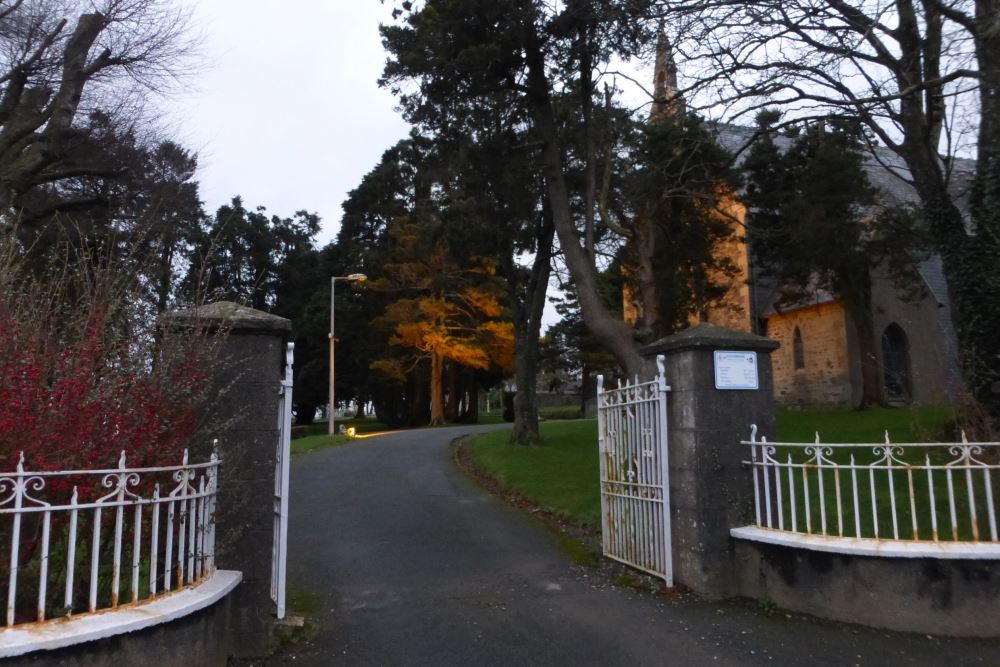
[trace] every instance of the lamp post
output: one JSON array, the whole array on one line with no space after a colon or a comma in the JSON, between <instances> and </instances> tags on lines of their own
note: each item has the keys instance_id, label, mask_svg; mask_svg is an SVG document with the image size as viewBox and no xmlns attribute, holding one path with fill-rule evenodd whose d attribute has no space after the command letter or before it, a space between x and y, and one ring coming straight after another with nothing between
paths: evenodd
<instances>
[{"instance_id":1,"label":"lamp post","mask_svg":"<svg viewBox=\"0 0 1000 667\"><path fill-rule=\"evenodd\" d=\"M364 282L367 278L366 274L355 273L345 276L337 276L331 277L331 303L329 345L330 364L329 377L329 407L328 431L331 436L335 434L335 354L335 289L337 281Z\"/></svg>"}]
</instances>

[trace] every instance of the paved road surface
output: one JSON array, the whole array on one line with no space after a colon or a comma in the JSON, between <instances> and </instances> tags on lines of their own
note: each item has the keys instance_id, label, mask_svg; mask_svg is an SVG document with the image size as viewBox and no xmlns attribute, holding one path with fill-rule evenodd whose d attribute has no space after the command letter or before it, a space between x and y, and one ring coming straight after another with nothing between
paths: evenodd
<instances>
[{"instance_id":1,"label":"paved road surface","mask_svg":"<svg viewBox=\"0 0 1000 667\"><path fill-rule=\"evenodd\" d=\"M449 457L448 443L461 434L496 428L486 426L413 431L364 440L296 458L292 463L289 542L289 586L313 601L319 630L315 638L285 650L270 662L276 665L727 665L739 664L808 665L1000 664L1000 643L933 639L919 635L897 635L763 611L752 603L681 602L598 585L592 572L573 564L546 527L493 498L465 478Z\"/></svg>"}]
</instances>

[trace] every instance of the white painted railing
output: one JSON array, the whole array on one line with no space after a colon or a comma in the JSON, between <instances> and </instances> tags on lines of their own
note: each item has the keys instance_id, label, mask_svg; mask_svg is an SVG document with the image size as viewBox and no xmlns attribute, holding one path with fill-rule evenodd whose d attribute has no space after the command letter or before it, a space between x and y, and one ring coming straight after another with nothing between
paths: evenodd
<instances>
[{"instance_id":1,"label":"white painted railing","mask_svg":"<svg viewBox=\"0 0 1000 667\"><path fill-rule=\"evenodd\" d=\"M764 438L757 440L754 426L750 440L741 443L749 448L754 490L756 529L825 538L851 538L840 542L871 550L871 543L906 542L946 547L951 557L958 557L963 550L996 553L998 530L995 500L997 472L1000 467L1000 442L967 442L963 433L961 442L937 443L891 443L887 432L884 443L870 444L821 443L818 434L814 443L769 442ZM938 553L933 549L920 554Z\"/></svg>"},{"instance_id":2,"label":"white painted railing","mask_svg":"<svg viewBox=\"0 0 1000 667\"><path fill-rule=\"evenodd\" d=\"M22 455L15 472L0 473L0 538L7 551L0 557L8 573L5 615L7 627L86 612L97 612L131 603L144 602L204 580L215 571L215 511L220 459L213 453L208 463L189 464L186 449L180 466L128 468L124 451L115 468L90 470L31 471Z\"/></svg>"}]
</instances>

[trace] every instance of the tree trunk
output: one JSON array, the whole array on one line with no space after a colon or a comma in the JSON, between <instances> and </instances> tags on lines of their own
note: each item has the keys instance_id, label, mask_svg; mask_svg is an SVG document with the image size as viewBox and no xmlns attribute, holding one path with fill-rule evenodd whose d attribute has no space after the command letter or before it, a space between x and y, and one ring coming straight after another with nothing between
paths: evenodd
<instances>
[{"instance_id":1,"label":"tree trunk","mask_svg":"<svg viewBox=\"0 0 1000 667\"><path fill-rule=\"evenodd\" d=\"M479 415L479 383L473 372L469 372L467 376L468 380L467 389L468 404L464 412L462 419L464 423L469 423L473 424L478 423Z\"/></svg>"},{"instance_id":2,"label":"tree trunk","mask_svg":"<svg viewBox=\"0 0 1000 667\"><path fill-rule=\"evenodd\" d=\"M987 407L995 418L1000 418L1000 365L1000 276L1000 214L997 207L1000 202L1000 90L1000 31L996 30L997 0L977 0L975 4L975 23L969 28L974 37L979 76L980 119L976 176L970 203L974 231L971 235L948 187L949 181L933 140L939 134L937 117L924 112L921 88L900 98L900 117L904 138L897 151L905 160L922 203L947 278L952 316L958 337L965 386L981 404ZM903 54L907 68L905 86L920 79L920 41L912 39L906 43L909 52Z\"/></svg>"},{"instance_id":3,"label":"tree trunk","mask_svg":"<svg viewBox=\"0 0 1000 667\"><path fill-rule=\"evenodd\" d=\"M586 417L587 403L595 389L593 386L591 370L589 365L584 364L581 373L581 399L580 408L581 416Z\"/></svg>"},{"instance_id":4,"label":"tree trunk","mask_svg":"<svg viewBox=\"0 0 1000 667\"><path fill-rule=\"evenodd\" d=\"M406 412L409 426L426 426L430 421L430 415L428 391L430 383L427 374L427 364L421 364L408 379L406 387Z\"/></svg>"},{"instance_id":5,"label":"tree trunk","mask_svg":"<svg viewBox=\"0 0 1000 667\"><path fill-rule=\"evenodd\" d=\"M98 13L81 15L73 32L66 41L61 56L62 63L61 82L57 90L28 86L26 81L21 81L15 92L8 87L8 98L5 105L17 106L17 114L11 114L8 107L0 132L0 154L5 164L0 190L0 200L6 206L37 183L42 170L58 161L61 153L58 147L63 135L75 119L86 84L110 62L110 51L106 50L94 57L89 53L105 25L105 17Z\"/></svg>"},{"instance_id":6,"label":"tree trunk","mask_svg":"<svg viewBox=\"0 0 1000 667\"><path fill-rule=\"evenodd\" d=\"M970 241L970 256L965 260L976 264L974 283L979 289L979 294L969 296L969 300L984 299L975 304L975 316L964 320L961 335L967 385L978 401L986 407L1000 426L1000 336L996 335L1000 328L1000 251L1000 20L1000 0L976 0L976 53L981 77L979 83L980 102L977 171L971 199L972 218L976 229L976 237Z\"/></svg>"},{"instance_id":7,"label":"tree trunk","mask_svg":"<svg viewBox=\"0 0 1000 667\"><path fill-rule=\"evenodd\" d=\"M539 439L538 412L536 393L538 362L538 343L549 277L551 272L551 259L554 230L550 205L543 204L542 221L536 239L536 251L529 279L522 298L515 294L515 348L517 355L516 380L518 391L514 398L514 421L511 437L511 444L528 445L537 443Z\"/></svg>"},{"instance_id":8,"label":"tree trunk","mask_svg":"<svg viewBox=\"0 0 1000 667\"><path fill-rule=\"evenodd\" d=\"M580 85L582 114L584 130L585 170L586 185L584 217L584 240L586 252L591 264L595 265L595 213L597 189L597 180L594 133L592 112L593 108L593 91L592 68L593 55L591 49L591 28L589 21L580 34L581 47L580 62Z\"/></svg>"},{"instance_id":9,"label":"tree trunk","mask_svg":"<svg viewBox=\"0 0 1000 667\"><path fill-rule=\"evenodd\" d=\"M863 408L877 405L883 402L881 378L881 366L876 345L871 303L870 284L867 290L856 298L848 301L847 308L853 323L858 342L858 348L861 366L862 394L858 408Z\"/></svg>"},{"instance_id":10,"label":"tree trunk","mask_svg":"<svg viewBox=\"0 0 1000 667\"><path fill-rule=\"evenodd\" d=\"M514 396L513 404L514 410L514 422L510 442L516 445L528 445L535 444L539 441L538 412L536 390L537 368L537 334L534 340L536 351L525 354L519 357L516 371L517 390ZM521 349L527 351L525 348L531 345L531 341L521 341ZM527 332L520 330L517 338L522 338Z\"/></svg>"},{"instance_id":11,"label":"tree trunk","mask_svg":"<svg viewBox=\"0 0 1000 667\"><path fill-rule=\"evenodd\" d=\"M596 271L580 242L573 220L565 176L560 138L551 103L549 84L532 11L526 25L525 56L528 69L528 87L527 100L534 119L536 133L544 143L542 161L553 221L567 267L576 286L583 319L590 332L616 359L623 367L628 375L647 375L651 365L644 360L628 326L612 315L604 305L598 292Z\"/></svg>"},{"instance_id":12,"label":"tree trunk","mask_svg":"<svg viewBox=\"0 0 1000 667\"><path fill-rule=\"evenodd\" d=\"M646 215L637 219L635 229L635 235L632 241L635 255L635 264L634 273L630 277L635 287L638 305L638 311L635 326L635 338L646 343L652 342L659 337L660 321L659 302L653 264L656 248L654 223Z\"/></svg>"},{"instance_id":13,"label":"tree trunk","mask_svg":"<svg viewBox=\"0 0 1000 667\"><path fill-rule=\"evenodd\" d=\"M440 425L444 423L443 379L443 358L438 352L431 352L431 406L430 425Z\"/></svg>"},{"instance_id":14,"label":"tree trunk","mask_svg":"<svg viewBox=\"0 0 1000 667\"><path fill-rule=\"evenodd\" d=\"M445 363L446 374L448 385L448 389L444 401L444 417L446 422L453 423L457 421L459 412L459 403L462 395L459 369L457 364L453 362Z\"/></svg>"},{"instance_id":15,"label":"tree trunk","mask_svg":"<svg viewBox=\"0 0 1000 667\"><path fill-rule=\"evenodd\" d=\"M915 186L924 204L924 212L941 258L947 282L952 315L959 343L964 384L976 400L990 411L994 418L1000 418L1000 394L995 391L1000 380L1000 289L1000 235L1000 215L995 207L1000 204L1000 160L986 158L987 165L977 164L977 175L971 203L974 234L967 233L965 222L946 187L944 177L935 173L934 165L927 159L908 159Z\"/></svg>"}]
</instances>

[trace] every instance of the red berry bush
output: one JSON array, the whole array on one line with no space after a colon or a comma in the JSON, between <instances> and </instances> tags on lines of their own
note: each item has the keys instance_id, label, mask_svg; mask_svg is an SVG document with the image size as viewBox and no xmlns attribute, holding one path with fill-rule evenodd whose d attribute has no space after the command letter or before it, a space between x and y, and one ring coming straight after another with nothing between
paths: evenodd
<instances>
[{"instance_id":1,"label":"red berry bush","mask_svg":"<svg viewBox=\"0 0 1000 667\"><path fill-rule=\"evenodd\" d=\"M0 475L14 471L23 453L25 471L110 469L117 467L122 450L129 468L180 465L185 448L192 447L192 462L207 460L210 445L197 435L210 391L209 373L218 337L209 338L197 330L163 330L156 328L156 315L143 306L142 287L134 273L108 262L101 264L76 256L42 268L25 261L9 238L0 233ZM68 547L67 512L52 513L49 540L47 606L50 616L68 612L62 601L67 561L72 557L83 573L92 558L98 557L98 608L112 604L112 562L114 510L100 515L102 539L96 549L88 540L78 539L73 553ZM18 586L14 612L16 622L33 620L37 614L42 536L42 513L21 514L19 531ZM43 487L29 487L30 504L67 505L76 487L79 503L92 502L114 490L102 484L102 475L46 476ZM0 573L10 572L14 514L0 515ZM156 483L167 493L176 483L170 473L147 473L130 491L149 498ZM86 609L89 580L81 575L72 592L74 610ZM79 535L90 535L96 518L91 510L79 515ZM0 485L0 505L14 492L9 478ZM151 530L147 516L140 527L142 544L150 544ZM148 578L148 554L143 554L142 568ZM129 583L126 574L120 574L122 589Z\"/></svg>"},{"instance_id":2,"label":"red berry bush","mask_svg":"<svg viewBox=\"0 0 1000 667\"><path fill-rule=\"evenodd\" d=\"M28 468L35 470L100 468L112 467L124 449L130 467L176 464L197 423L205 374L200 366L201 355L160 355L157 359L134 358L135 346L110 334L114 326L101 309L86 314L80 325L68 331L39 331L36 323L24 320L30 314L5 312L0 294L0 470L13 470L22 451Z\"/></svg>"}]
</instances>

